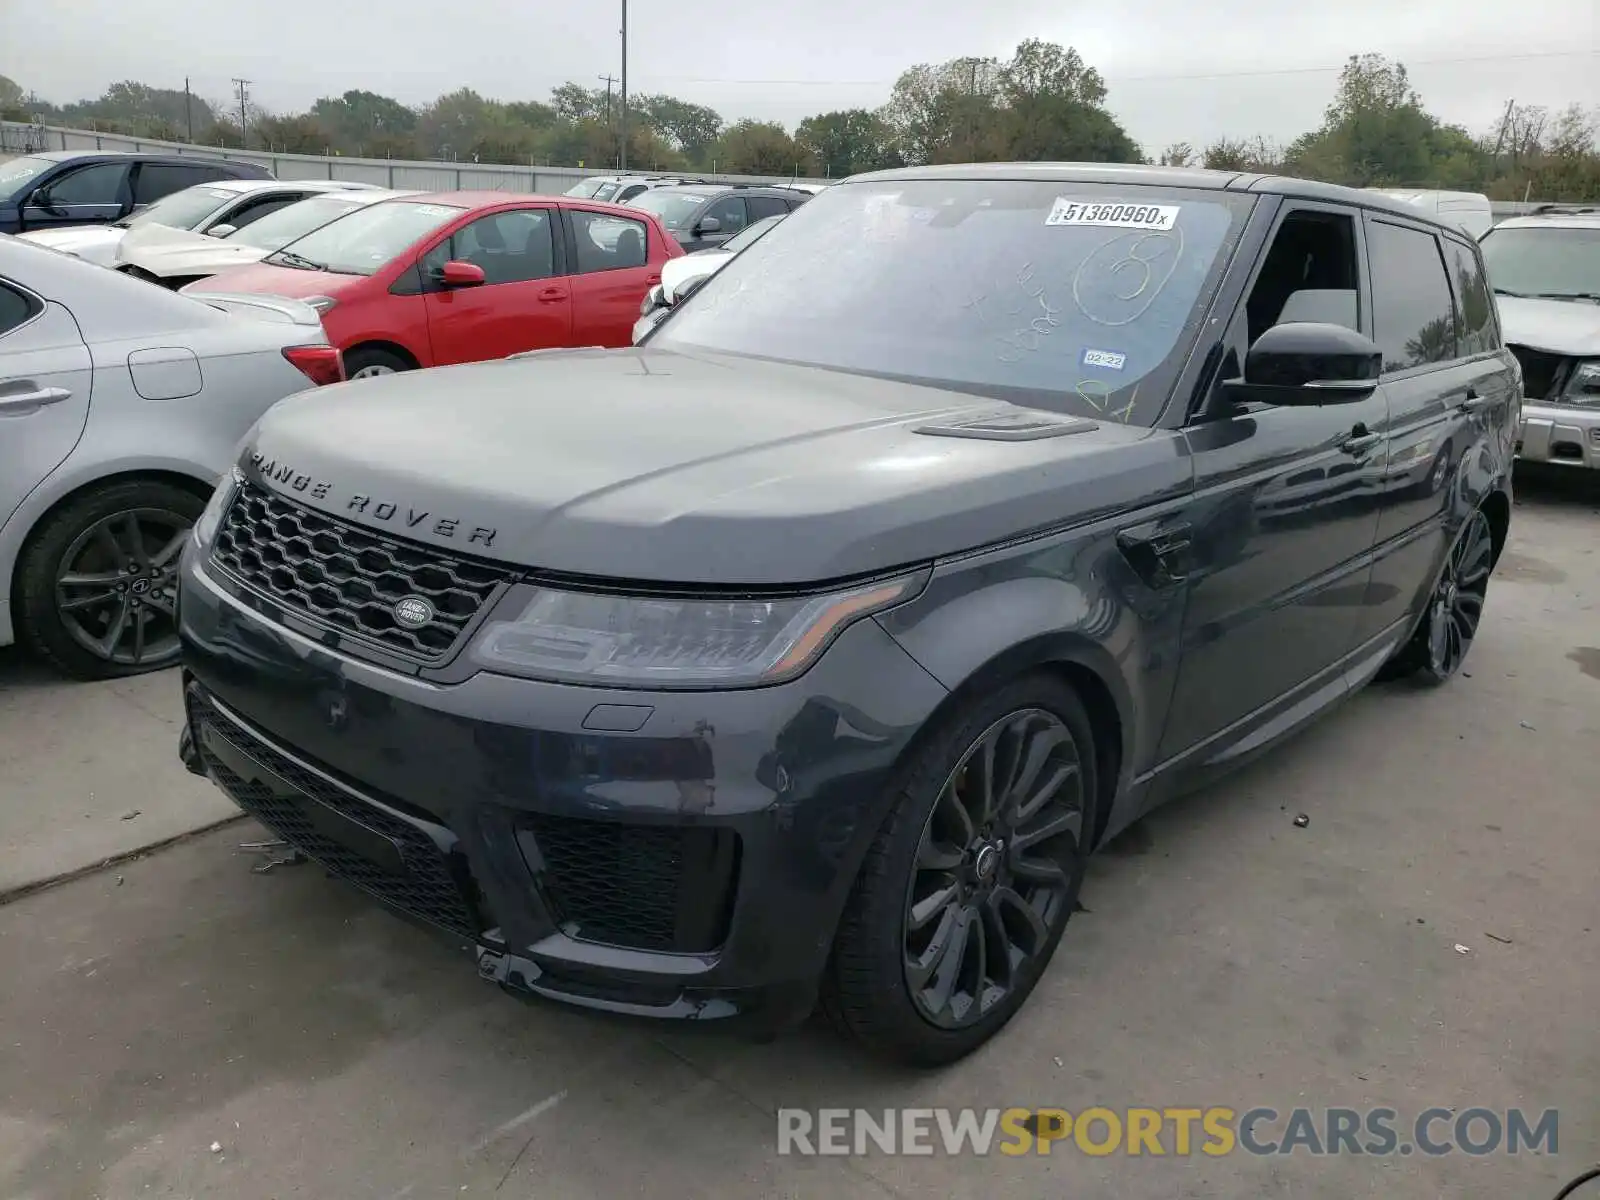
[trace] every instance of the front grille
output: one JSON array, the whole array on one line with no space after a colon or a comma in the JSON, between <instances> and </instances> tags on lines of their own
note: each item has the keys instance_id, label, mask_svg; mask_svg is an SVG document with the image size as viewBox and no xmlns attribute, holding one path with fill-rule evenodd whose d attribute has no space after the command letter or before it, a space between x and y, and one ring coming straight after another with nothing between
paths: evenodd
<instances>
[{"instance_id":1,"label":"front grille","mask_svg":"<svg viewBox=\"0 0 1600 1200\"><path fill-rule=\"evenodd\" d=\"M538 814L518 815L534 846L523 848L555 917L568 933L584 940L643 950L691 953L716 949L726 938L737 874L738 838L731 830L718 827L645 826Z\"/></svg>"},{"instance_id":2,"label":"front grille","mask_svg":"<svg viewBox=\"0 0 1600 1200\"><path fill-rule=\"evenodd\" d=\"M1537 401L1550 399L1564 376L1569 361L1562 356L1517 345L1508 345L1521 366L1523 377L1523 394L1530 399Z\"/></svg>"},{"instance_id":3,"label":"front grille","mask_svg":"<svg viewBox=\"0 0 1600 1200\"><path fill-rule=\"evenodd\" d=\"M287 757L223 714L195 687L185 697L190 727L209 773L238 805L279 837L326 867L330 872L423 921L466 938L475 938L481 927L470 903L436 844L423 831L362 800L321 775ZM405 871L398 875L320 830L307 806L317 802L398 844ZM202 731L209 728L239 751L309 796L305 801L280 795L265 785L242 779L206 747Z\"/></svg>"},{"instance_id":4,"label":"front grille","mask_svg":"<svg viewBox=\"0 0 1600 1200\"><path fill-rule=\"evenodd\" d=\"M244 482L230 504L212 548L212 560L245 585L284 606L346 632L365 637L407 657L433 663L447 657L467 627L509 577L504 570L448 556L428 547L402 542L308 509L255 485ZM404 599L424 599L434 615L415 629L398 623L394 606Z\"/></svg>"}]
</instances>

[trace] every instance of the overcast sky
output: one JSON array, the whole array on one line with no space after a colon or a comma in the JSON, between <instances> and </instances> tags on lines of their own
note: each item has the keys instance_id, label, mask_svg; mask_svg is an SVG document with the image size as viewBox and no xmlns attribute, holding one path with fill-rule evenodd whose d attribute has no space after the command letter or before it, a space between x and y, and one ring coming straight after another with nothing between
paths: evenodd
<instances>
[{"instance_id":1,"label":"overcast sky","mask_svg":"<svg viewBox=\"0 0 1600 1200\"><path fill-rule=\"evenodd\" d=\"M793 124L815 111L882 104L896 75L908 65L973 54L1003 57L1030 35L1075 46L1108 79L1110 107L1149 154L1182 139L1199 146L1221 135L1290 138L1317 124L1345 56L1371 50L1401 58L1432 111L1476 131L1492 126L1506 102L1600 105L1600 0L1348 0L1301 7L1284 0L1121 0L1117 3L1063 4L1056 0L807 0L803 3L724 5L679 0L631 0L629 86L636 91L669 92L713 106L730 119L748 116ZM0 72L58 102L96 95L117 79L182 88L186 73L197 93L211 100L228 96L234 75L249 78L252 98L275 112L303 108L319 96L364 87L417 105L463 85L498 99L545 99L552 86L570 79L590 84L619 71L619 4L601 0L147 0L0 0ZM721 26L723 13L744 14Z\"/></svg>"}]
</instances>

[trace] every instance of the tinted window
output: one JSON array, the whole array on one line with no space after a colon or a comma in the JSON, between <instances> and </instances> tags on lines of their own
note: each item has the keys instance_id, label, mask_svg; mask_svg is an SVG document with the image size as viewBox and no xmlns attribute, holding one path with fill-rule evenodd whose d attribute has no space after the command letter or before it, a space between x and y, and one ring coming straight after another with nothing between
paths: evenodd
<instances>
[{"instance_id":1,"label":"tinted window","mask_svg":"<svg viewBox=\"0 0 1600 1200\"><path fill-rule=\"evenodd\" d=\"M213 166L197 164L191 165L145 163L140 165L135 182L135 204L149 203L185 188L227 177L227 173Z\"/></svg>"},{"instance_id":2,"label":"tinted window","mask_svg":"<svg viewBox=\"0 0 1600 1200\"><path fill-rule=\"evenodd\" d=\"M49 184L49 195L52 203L59 206L86 205L113 205L121 203L128 167L122 163L101 163L78 169L56 178Z\"/></svg>"},{"instance_id":3,"label":"tinted window","mask_svg":"<svg viewBox=\"0 0 1600 1200\"><path fill-rule=\"evenodd\" d=\"M1513 228L1496 227L1484 235L1480 243L1489 281L1494 291L1513 296L1552 298L1590 296L1600 293L1600 228L1526 226Z\"/></svg>"},{"instance_id":4,"label":"tinted window","mask_svg":"<svg viewBox=\"0 0 1600 1200\"><path fill-rule=\"evenodd\" d=\"M285 246L283 250L335 273L372 275L423 238L463 214L458 206L406 201L386 201L353 211ZM292 263L273 255L268 262L305 266L303 260Z\"/></svg>"},{"instance_id":5,"label":"tinted window","mask_svg":"<svg viewBox=\"0 0 1600 1200\"><path fill-rule=\"evenodd\" d=\"M160 200L128 219L126 223L130 228L156 224L179 229L192 230L222 207L236 199L237 193L227 190L204 186L184 189Z\"/></svg>"},{"instance_id":6,"label":"tinted window","mask_svg":"<svg viewBox=\"0 0 1600 1200\"><path fill-rule=\"evenodd\" d=\"M647 191L630 201L629 205L657 215L670 231L684 231L706 199L703 193L673 191L668 189L659 188Z\"/></svg>"},{"instance_id":7,"label":"tinted window","mask_svg":"<svg viewBox=\"0 0 1600 1200\"><path fill-rule=\"evenodd\" d=\"M225 222L239 228L245 227L277 211L297 202L303 197L292 195L276 195L246 202L225 216Z\"/></svg>"},{"instance_id":8,"label":"tinted window","mask_svg":"<svg viewBox=\"0 0 1600 1200\"><path fill-rule=\"evenodd\" d=\"M1158 418L1198 328L1202 311L1254 198L1244 194L1044 181L980 180L915 180L861 183L833 189L794 211L724 266L652 336L651 345L746 355L933 384L1041 408L1146 425ZM1146 228L1122 228L1117 221L1145 222Z\"/></svg>"},{"instance_id":9,"label":"tinted window","mask_svg":"<svg viewBox=\"0 0 1600 1200\"><path fill-rule=\"evenodd\" d=\"M31 298L0 283L0 336L8 333L25 322L38 311L38 306Z\"/></svg>"},{"instance_id":10,"label":"tinted window","mask_svg":"<svg viewBox=\"0 0 1600 1200\"><path fill-rule=\"evenodd\" d=\"M1368 225L1368 252L1371 271L1376 341L1382 350L1385 371L1395 371L1456 357L1453 300L1436 239L1432 234L1373 220Z\"/></svg>"},{"instance_id":11,"label":"tinted window","mask_svg":"<svg viewBox=\"0 0 1600 1200\"><path fill-rule=\"evenodd\" d=\"M714 218L720 223L719 233L723 235L738 233L748 223L746 215L745 198L740 196L726 196L712 202L698 220Z\"/></svg>"},{"instance_id":12,"label":"tinted window","mask_svg":"<svg viewBox=\"0 0 1600 1200\"><path fill-rule=\"evenodd\" d=\"M789 212L789 205L781 198L765 196L751 196L746 198L749 218L752 222L766 217L783 214Z\"/></svg>"},{"instance_id":13,"label":"tinted window","mask_svg":"<svg viewBox=\"0 0 1600 1200\"><path fill-rule=\"evenodd\" d=\"M645 222L573 209L570 214L573 224L577 250L577 268L580 273L643 267L647 260L647 230Z\"/></svg>"},{"instance_id":14,"label":"tinted window","mask_svg":"<svg viewBox=\"0 0 1600 1200\"><path fill-rule=\"evenodd\" d=\"M483 269L487 285L520 282L549 278L554 274L554 246L549 209L504 212L484 217L465 226L425 255L422 264L425 274L449 261L469 262Z\"/></svg>"},{"instance_id":15,"label":"tinted window","mask_svg":"<svg viewBox=\"0 0 1600 1200\"><path fill-rule=\"evenodd\" d=\"M648 190L648 185L642 184L633 184L625 188L614 198L614 202L621 203L628 201Z\"/></svg>"},{"instance_id":16,"label":"tinted window","mask_svg":"<svg viewBox=\"0 0 1600 1200\"><path fill-rule=\"evenodd\" d=\"M1450 261L1459 317L1457 335L1460 354L1464 356L1487 352L1496 348L1497 338L1493 318L1493 302L1483 270L1477 258L1467 246L1447 238L1445 243Z\"/></svg>"}]
</instances>

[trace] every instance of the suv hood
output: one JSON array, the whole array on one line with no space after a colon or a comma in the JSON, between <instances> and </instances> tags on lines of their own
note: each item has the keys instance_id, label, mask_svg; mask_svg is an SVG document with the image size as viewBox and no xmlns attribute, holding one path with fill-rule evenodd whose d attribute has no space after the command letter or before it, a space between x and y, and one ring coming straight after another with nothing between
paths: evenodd
<instances>
[{"instance_id":1,"label":"suv hood","mask_svg":"<svg viewBox=\"0 0 1600 1200\"><path fill-rule=\"evenodd\" d=\"M240 464L247 476L311 508L444 549L557 573L667 583L769 586L799 585L872 573L1131 508L1191 487L1190 465L1167 432L1073 420L974 396L831 371L733 358L639 350L568 351L355 381L290 398L268 411L242 445ZM995 417L1031 419L1070 433L1026 440L929 435L918 428Z\"/></svg>"},{"instance_id":2,"label":"suv hood","mask_svg":"<svg viewBox=\"0 0 1600 1200\"><path fill-rule=\"evenodd\" d=\"M1590 301L1575 300L1569 301L1498 296L1496 300L1501 318L1504 340L1508 343L1566 356L1585 357L1600 357L1600 306Z\"/></svg>"}]
</instances>

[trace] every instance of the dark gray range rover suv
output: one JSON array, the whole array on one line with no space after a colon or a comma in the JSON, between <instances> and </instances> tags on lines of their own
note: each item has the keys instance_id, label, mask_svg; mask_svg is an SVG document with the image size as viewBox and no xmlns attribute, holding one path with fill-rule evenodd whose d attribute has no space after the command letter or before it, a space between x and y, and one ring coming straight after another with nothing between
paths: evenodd
<instances>
[{"instance_id":1,"label":"dark gray range rover suv","mask_svg":"<svg viewBox=\"0 0 1600 1200\"><path fill-rule=\"evenodd\" d=\"M560 352L340 385L280 403L260 421L198 525L184 561L185 759L286 840L399 911L475 945L480 974L516 993L659 1018L795 1020L817 1004L877 1051L924 1064L959 1058L998 1031L1039 981L1074 910L1088 852L1153 806L1244 761L1383 673L1448 679L1470 648L1511 514L1509 473L1520 390L1473 242L1377 195L1283 179L1185 170L1035 164L928 168L861 177L830 188L729 264L634 350Z\"/></svg>"}]
</instances>

